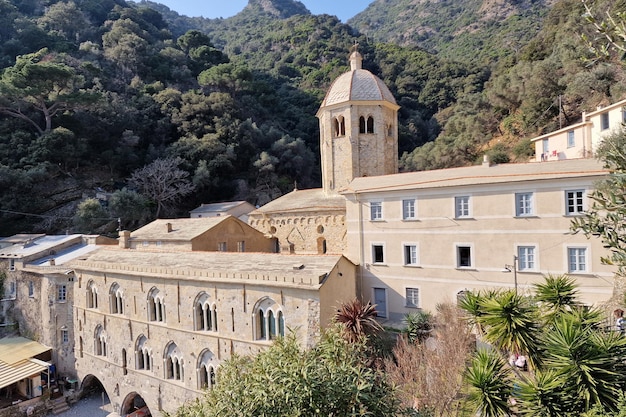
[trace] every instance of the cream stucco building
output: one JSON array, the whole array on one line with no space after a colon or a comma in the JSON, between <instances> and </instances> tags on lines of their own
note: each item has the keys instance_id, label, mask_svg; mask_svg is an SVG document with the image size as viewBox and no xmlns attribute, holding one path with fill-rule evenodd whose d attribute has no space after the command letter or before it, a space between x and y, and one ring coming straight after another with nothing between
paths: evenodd
<instances>
[{"instance_id":1,"label":"cream stucco building","mask_svg":"<svg viewBox=\"0 0 626 417\"><path fill-rule=\"evenodd\" d=\"M453 301L466 290L484 290L498 288L516 288L521 292L527 292L547 274L568 274L576 279L582 301L588 304L595 304L609 299L612 293L614 268L601 263L599 258L607 253L598 239L589 240L582 235L570 233L571 220L587 209L594 184L608 173L593 158L544 163L489 165L399 174L373 178L356 178L344 192L347 202L348 257L358 263L361 297L377 304L380 317L393 323L400 323L405 314L416 309L434 311L438 303Z\"/></svg>"},{"instance_id":2,"label":"cream stucco building","mask_svg":"<svg viewBox=\"0 0 626 417\"><path fill-rule=\"evenodd\" d=\"M626 121L626 100L622 100L605 107L599 107L594 112L583 113L581 122L566 127L531 139L535 149L536 162L591 157L603 139L621 128Z\"/></svg>"}]
</instances>

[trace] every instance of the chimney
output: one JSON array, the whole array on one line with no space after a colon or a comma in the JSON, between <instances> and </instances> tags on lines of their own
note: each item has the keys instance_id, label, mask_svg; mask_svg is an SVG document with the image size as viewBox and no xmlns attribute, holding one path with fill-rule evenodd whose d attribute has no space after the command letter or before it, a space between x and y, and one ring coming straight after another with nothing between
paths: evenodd
<instances>
[{"instance_id":1,"label":"chimney","mask_svg":"<svg viewBox=\"0 0 626 417\"><path fill-rule=\"evenodd\" d=\"M167 224L166 222L167 233L173 232L172 231L172 224L168 222Z\"/></svg>"},{"instance_id":2,"label":"chimney","mask_svg":"<svg viewBox=\"0 0 626 417\"><path fill-rule=\"evenodd\" d=\"M130 231L122 231L120 232L119 243L119 247L124 249L128 249L130 246Z\"/></svg>"}]
</instances>

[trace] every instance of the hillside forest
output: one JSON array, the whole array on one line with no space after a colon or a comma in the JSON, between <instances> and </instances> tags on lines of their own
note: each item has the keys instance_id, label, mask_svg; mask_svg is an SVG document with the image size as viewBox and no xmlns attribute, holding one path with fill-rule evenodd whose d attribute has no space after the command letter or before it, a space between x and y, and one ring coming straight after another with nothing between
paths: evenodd
<instances>
[{"instance_id":1,"label":"hillside forest","mask_svg":"<svg viewBox=\"0 0 626 417\"><path fill-rule=\"evenodd\" d=\"M626 97L623 58L616 50L598 56L589 42L599 37L581 0L464 0L429 2L410 0L378 0L345 24L331 15L313 15L295 0L250 0L244 11L228 19L189 18L151 1L97 0L0 0L0 235L19 233L114 233L119 228L135 228L157 217L184 216L199 204L229 200L246 200L259 206L295 188L319 187L319 129L315 114L331 81L349 68L347 57L355 42L364 57L364 67L380 77L388 85L400 106L399 159L402 172L475 164L486 153L495 163L522 162L533 156L529 138L579 121L581 113ZM597 16L626 10L626 0L597 0L590 5Z\"/></svg>"}]
</instances>

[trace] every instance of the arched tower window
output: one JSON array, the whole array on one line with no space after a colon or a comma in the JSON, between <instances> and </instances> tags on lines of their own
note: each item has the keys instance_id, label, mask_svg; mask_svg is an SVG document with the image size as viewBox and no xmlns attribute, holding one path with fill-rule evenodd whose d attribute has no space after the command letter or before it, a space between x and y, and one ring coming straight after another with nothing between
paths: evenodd
<instances>
[{"instance_id":1,"label":"arched tower window","mask_svg":"<svg viewBox=\"0 0 626 417\"><path fill-rule=\"evenodd\" d=\"M94 308L94 309L98 308L98 297L97 288L94 282L93 281L89 281L86 290L86 294L87 308Z\"/></svg>"},{"instance_id":2,"label":"arched tower window","mask_svg":"<svg viewBox=\"0 0 626 417\"><path fill-rule=\"evenodd\" d=\"M171 341L166 347L164 360L165 364L165 378L169 379L182 381L184 377L183 374L184 370L183 361L183 356L176 344Z\"/></svg>"},{"instance_id":3,"label":"arched tower window","mask_svg":"<svg viewBox=\"0 0 626 417\"><path fill-rule=\"evenodd\" d=\"M147 301L148 319L150 321L165 322L165 307L164 300L163 296L157 288L152 288L149 293Z\"/></svg>"},{"instance_id":4,"label":"arched tower window","mask_svg":"<svg viewBox=\"0 0 626 417\"><path fill-rule=\"evenodd\" d=\"M360 116L359 121L359 133L363 134L366 133L366 122L364 117L362 116Z\"/></svg>"},{"instance_id":5,"label":"arched tower window","mask_svg":"<svg viewBox=\"0 0 626 417\"><path fill-rule=\"evenodd\" d=\"M254 338L257 340L272 340L279 336L284 336L285 325L285 321L281 306L270 298L265 298L258 302L253 313L253 323L255 323L254 332Z\"/></svg>"},{"instance_id":6,"label":"arched tower window","mask_svg":"<svg viewBox=\"0 0 626 417\"><path fill-rule=\"evenodd\" d=\"M153 367L153 363L152 352L148 345L148 339L142 335L138 337L135 346L135 368L138 370L151 370Z\"/></svg>"},{"instance_id":7,"label":"arched tower window","mask_svg":"<svg viewBox=\"0 0 626 417\"><path fill-rule=\"evenodd\" d=\"M345 124L345 120L343 116L340 116L339 118L340 136L345 136L346 132Z\"/></svg>"},{"instance_id":8,"label":"arched tower window","mask_svg":"<svg viewBox=\"0 0 626 417\"><path fill-rule=\"evenodd\" d=\"M339 137L340 135L340 129L339 122L337 118L333 118L332 123L332 129L333 137Z\"/></svg>"},{"instance_id":9,"label":"arched tower window","mask_svg":"<svg viewBox=\"0 0 626 417\"><path fill-rule=\"evenodd\" d=\"M199 356L198 365L198 384L200 389L210 389L215 386L216 380L216 374L217 364L215 355L211 351L207 349Z\"/></svg>"},{"instance_id":10,"label":"arched tower window","mask_svg":"<svg viewBox=\"0 0 626 417\"><path fill-rule=\"evenodd\" d=\"M204 293L199 294L194 303L194 330L201 331L218 331L217 322L217 308L215 303L211 303L208 294Z\"/></svg>"},{"instance_id":11,"label":"arched tower window","mask_svg":"<svg viewBox=\"0 0 626 417\"><path fill-rule=\"evenodd\" d=\"M120 287L116 282L111 287L109 292L109 296L110 308L111 314L123 314L124 310L123 295L122 291Z\"/></svg>"},{"instance_id":12,"label":"arched tower window","mask_svg":"<svg viewBox=\"0 0 626 417\"><path fill-rule=\"evenodd\" d=\"M98 356L107 356L107 350L106 333L101 325L97 325L94 334L94 354Z\"/></svg>"},{"instance_id":13,"label":"arched tower window","mask_svg":"<svg viewBox=\"0 0 626 417\"><path fill-rule=\"evenodd\" d=\"M367 133L374 133L374 118L371 116L369 116L367 120Z\"/></svg>"}]
</instances>

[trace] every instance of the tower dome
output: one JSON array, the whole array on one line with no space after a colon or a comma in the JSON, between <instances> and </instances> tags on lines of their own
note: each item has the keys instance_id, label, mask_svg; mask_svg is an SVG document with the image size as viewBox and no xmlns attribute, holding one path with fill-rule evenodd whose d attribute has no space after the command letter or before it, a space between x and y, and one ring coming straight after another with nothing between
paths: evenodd
<instances>
[{"instance_id":1,"label":"tower dome","mask_svg":"<svg viewBox=\"0 0 626 417\"><path fill-rule=\"evenodd\" d=\"M362 55L355 50L350 57L351 70L341 75L333 82L326 95L321 105L322 108L351 101L386 101L396 105L395 99L390 91L383 81L369 71L362 68Z\"/></svg>"},{"instance_id":2,"label":"tower dome","mask_svg":"<svg viewBox=\"0 0 626 417\"><path fill-rule=\"evenodd\" d=\"M331 85L317 113L320 129L320 147L323 190L328 195L337 194L347 187L352 180L358 177L394 174L398 172L398 106L394 97L383 81L370 72L362 68L362 55L355 49L350 56L350 70L337 78Z\"/></svg>"}]
</instances>

